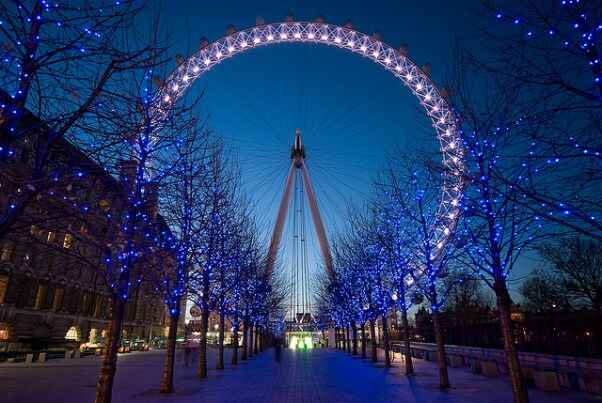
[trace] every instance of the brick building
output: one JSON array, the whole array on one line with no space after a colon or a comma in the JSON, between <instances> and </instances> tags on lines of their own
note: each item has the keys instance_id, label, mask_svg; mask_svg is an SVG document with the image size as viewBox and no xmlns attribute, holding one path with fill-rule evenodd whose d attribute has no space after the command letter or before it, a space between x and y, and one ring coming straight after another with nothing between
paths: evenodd
<instances>
[{"instance_id":1,"label":"brick building","mask_svg":"<svg viewBox=\"0 0 602 403\"><path fill-rule=\"evenodd\" d=\"M107 214L118 213L125 195L120 180L109 174L68 141L62 141L50 151L46 176L53 179L34 184L27 182L35 159L36 142L45 141L44 125L31 115L26 117L29 132L19 144L12 146L12 157L0 162L0 210L4 211L26 186L36 186L38 191L20 220L8 236L0 240L0 360L17 352L74 348L82 344L90 347L101 346L106 333L110 311L110 297L100 261L102 248L110 247L118 236L108 223ZM143 283L132 296L126 307L123 339L160 342L166 335L168 320L162 299L151 285ZM155 206L146 206L160 227L165 225ZM127 164L123 164L122 175L129 174Z\"/></svg>"}]
</instances>

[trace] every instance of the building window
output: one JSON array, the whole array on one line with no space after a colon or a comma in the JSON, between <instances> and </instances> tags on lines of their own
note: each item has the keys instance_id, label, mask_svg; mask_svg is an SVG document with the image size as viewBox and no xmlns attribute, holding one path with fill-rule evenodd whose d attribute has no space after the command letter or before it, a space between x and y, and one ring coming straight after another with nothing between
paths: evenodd
<instances>
[{"instance_id":1,"label":"building window","mask_svg":"<svg viewBox=\"0 0 602 403\"><path fill-rule=\"evenodd\" d=\"M67 233L68 234L65 234L63 242L63 246L66 250L67 249L71 248L73 241L73 237L72 235Z\"/></svg>"},{"instance_id":2,"label":"building window","mask_svg":"<svg viewBox=\"0 0 602 403\"><path fill-rule=\"evenodd\" d=\"M108 212L110 208L111 205L109 201L105 199L103 199L98 202L99 207L105 212Z\"/></svg>"},{"instance_id":3,"label":"building window","mask_svg":"<svg viewBox=\"0 0 602 403\"><path fill-rule=\"evenodd\" d=\"M80 312L81 306L81 293L79 289L75 287L71 287L68 292L65 305L66 311L72 314L76 314L76 313Z\"/></svg>"},{"instance_id":4,"label":"building window","mask_svg":"<svg viewBox=\"0 0 602 403\"><path fill-rule=\"evenodd\" d=\"M68 340L79 341L79 334L78 329L74 326L73 326L69 328L65 336L65 339Z\"/></svg>"},{"instance_id":5,"label":"building window","mask_svg":"<svg viewBox=\"0 0 602 403\"><path fill-rule=\"evenodd\" d=\"M7 241L3 244L2 249L0 255L0 261L11 261L13 256L14 248L13 242Z\"/></svg>"},{"instance_id":6,"label":"building window","mask_svg":"<svg viewBox=\"0 0 602 403\"><path fill-rule=\"evenodd\" d=\"M36 225L31 225L30 230L30 234L33 236L39 237L43 237L44 235L44 230L38 226ZM48 213L42 210L39 210L38 213L41 216Z\"/></svg>"},{"instance_id":7,"label":"building window","mask_svg":"<svg viewBox=\"0 0 602 403\"><path fill-rule=\"evenodd\" d=\"M19 308L31 307L35 301L32 300L35 298L35 292L37 289L37 285L32 279L27 277L23 277L21 281L20 280L18 284L18 288L16 291L16 307Z\"/></svg>"},{"instance_id":8,"label":"building window","mask_svg":"<svg viewBox=\"0 0 602 403\"><path fill-rule=\"evenodd\" d=\"M36 303L39 290L39 284L38 280L31 278L30 277L28 281L29 285L27 289L28 298L27 298L25 307L30 308L34 308L36 307Z\"/></svg>"},{"instance_id":9,"label":"building window","mask_svg":"<svg viewBox=\"0 0 602 403\"><path fill-rule=\"evenodd\" d=\"M37 309L43 309L44 307L44 302L46 298L48 289L48 286L45 284L39 284L38 287L35 302L34 308Z\"/></svg>"},{"instance_id":10,"label":"building window","mask_svg":"<svg viewBox=\"0 0 602 403\"><path fill-rule=\"evenodd\" d=\"M52 231L49 231L47 237L47 242L50 243L54 242L56 238L56 233Z\"/></svg>"},{"instance_id":11,"label":"building window","mask_svg":"<svg viewBox=\"0 0 602 403\"><path fill-rule=\"evenodd\" d=\"M88 292L83 293L82 309L81 313L86 316L90 316L91 304L93 296L93 295Z\"/></svg>"},{"instance_id":12,"label":"building window","mask_svg":"<svg viewBox=\"0 0 602 403\"><path fill-rule=\"evenodd\" d=\"M92 312L92 317L98 318L100 314L101 302L102 301L101 298L103 298L99 295L98 294L94 295L94 304Z\"/></svg>"},{"instance_id":13,"label":"building window","mask_svg":"<svg viewBox=\"0 0 602 403\"><path fill-rule=\"evenodd\" d=\"M0 323L0 341L8 340L9 338L9 332L8 325L4 323Z\"/></svg>"},{"instance_id":14,"label":"building window","mask_svg":"<svg viewBox=\"0 0 602 403\"><path fill-rule=\"evenodd\" d=\"M57 288L54 294L54 296L52 306L53 311L58 311L62 309L63 303L64 292L64 288Z\"/></svg>"},{"instance_id":15,"label":"building window","mask_svg":"<svg viewBox=\"0 0 602 403\"><path fill-rule=\"evenodd\" d=\"M0 275L0 304L4 303L4 301L8 287L9 277L8 275L4 274Z\"/></svg>"},{"instance_id":16,"label":"building window","mask_svg":"<svg viewBox=\"0 0 602 403\"><path fill-rule=\"evenodd\" d=\"M51 284L50 283L47 287L46 295L42 303L41 309L52 309L53 307L53 303L55 291L55 286Z\"/></svg>"},{"instance_id":17,"label":"building window","mask_svg":"<svg viewBox=\"0 0 602 403\"><path fill-rule=\"evenodd\" d=\"M89 334L88 343L92 344L96 344L98 340L98 333L97 329L93 328L91 328Z\"/></svg>"}]
</instances>

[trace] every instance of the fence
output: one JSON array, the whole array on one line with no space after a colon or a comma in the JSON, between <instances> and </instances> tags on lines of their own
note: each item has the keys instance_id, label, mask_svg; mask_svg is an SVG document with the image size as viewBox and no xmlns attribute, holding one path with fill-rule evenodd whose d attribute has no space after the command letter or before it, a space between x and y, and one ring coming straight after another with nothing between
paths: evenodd
<instances>
[{"instance_id":1,"label":"fence","mask_svg":"<svg viewBox=\"0 0 602 403\"><path fill-rule=\"evenodd\" d=\"M524 377L526 381L534 384L539 389L550 391L560 390L561 388L584 391L589 393L602 394L602 359L597 359L535 353L519 352L519 359ZM463 346L445 345L447 364L453 367L469 366L473 372L492 377L508 373L505 354L504 350ZM432 343L410 343L412 357L424 359L428 361L436 361L436 345ZM391 342L391 350L400 354L404 348L402 341Z\"/></svg>"}]
</instances>

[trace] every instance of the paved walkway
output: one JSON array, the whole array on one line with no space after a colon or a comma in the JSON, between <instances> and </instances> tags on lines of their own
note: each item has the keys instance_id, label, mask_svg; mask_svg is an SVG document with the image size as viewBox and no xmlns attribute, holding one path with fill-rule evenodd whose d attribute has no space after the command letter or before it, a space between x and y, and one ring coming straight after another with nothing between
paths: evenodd
<instances>
[{"instance_id":1,"label":"paved walkway","mask_svg":"<svg viewBox=\"0 0 602 403\"><path fill-rule=\"evenodd\" d=\"M267 351L234 368L228 367L224 371L210 370L209 379L201 381L196 378L193 367L185 367L181 355L176 365L176 393L168 396L158 394L158 387L163 357L163 352L132 353L120 356L113 402L233 403L254 402L337 402L482 403L508 403L512 402L509 381L504 378L492 379L470 373L468 369L450 369L450 377L453 388L445 392L440 392L434 363L416 360L417 376L409 378L402 375L398 360L391 369L334 350L317 349L312 351L283 351L281 362L276 362L272 351ZM83 403L92 401L100 362L96 356L75 360L55 360L40 366L27 367L23 364L0 365L0 402L24 403L37 402ZM532 403L580 403L601 402L602 398L573 392L547 393L532 389L530 393ZM215 352L210 355L210 367L214 368Z\"/></svg>"}]
</instances>

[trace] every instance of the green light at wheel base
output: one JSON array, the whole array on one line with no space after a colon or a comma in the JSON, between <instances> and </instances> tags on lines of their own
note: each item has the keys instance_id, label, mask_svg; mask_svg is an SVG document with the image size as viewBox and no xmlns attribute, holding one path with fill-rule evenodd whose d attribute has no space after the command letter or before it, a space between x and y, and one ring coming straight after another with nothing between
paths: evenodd
<instances>
[{"instance_id":1,"label":"green light at wheel base","mask_svg":"<svg viewBox=\"0 0 602 403\"><path fill-rule=\"evenodd\" d=\"M312 349L313 347L313 338L311 335L307 335L307 333L300 333L302 334L290 335L289 338L289 348L293 350L297 350Z\"/></svg>"}]
</instances>

